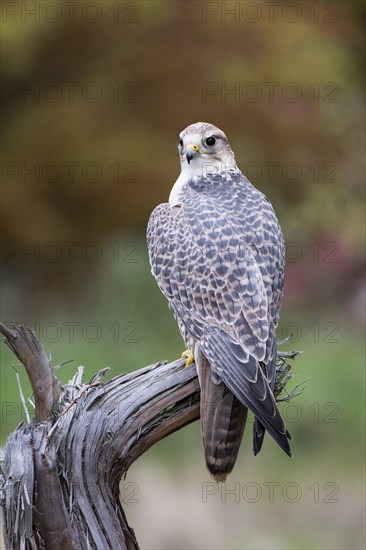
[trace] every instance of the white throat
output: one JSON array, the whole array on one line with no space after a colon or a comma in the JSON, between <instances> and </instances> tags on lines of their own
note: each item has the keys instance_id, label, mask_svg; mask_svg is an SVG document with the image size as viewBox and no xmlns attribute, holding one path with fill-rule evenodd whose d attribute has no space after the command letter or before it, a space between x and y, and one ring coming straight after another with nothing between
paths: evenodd
<instances>
[{"instance_id":1,"label":"white throat","mask_svg":"<svg viewBox=\"0 0 366 550\"><path fill-rule=\"evenodd\" d=\"M224 174L228 169L232 169L232 165L228 166L226 163L208 158L203 155L193 159L189 165L185 158L181 166L181 172L172 189L169 196L169 202L172 206L176 206L180 204L180 196L184 187L188 182L190 180L202 177L206 177L211 174Z\"/></svg>"},{"instance_id":2,"label":"white throat","mask_svg":"<svg viewBox=\"0 0 366 550\"><path fill-rule=\"evenodd\" d=\"M172 188L169 197L169 204L172 206L176 206L180 204L180 200L179 198L184 186L188 182L189 178L186 174L182 171L179 176Z\"/></svg>"}]
</instances>

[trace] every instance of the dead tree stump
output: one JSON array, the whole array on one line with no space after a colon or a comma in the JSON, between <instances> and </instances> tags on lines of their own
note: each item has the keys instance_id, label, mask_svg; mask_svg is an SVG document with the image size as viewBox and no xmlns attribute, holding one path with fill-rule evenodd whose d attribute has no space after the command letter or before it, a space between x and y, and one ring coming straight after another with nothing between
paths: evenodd
<instances>
[{"instance_id":1,"label":"dead tree stump","mask_svg":"<svg viewBox=\"0 0 366 550\"><path fill-rule=\"evenodd\" d=\"M181 359L169 364L159 362L126 375L120 375L108 381L101 381L107 369L103 369L87 383L83 383L83 367L79 369L69 384L63 386L56 378L48 358L32 330L14 326L10 329L0 322L0 330L7 344L24 366L32 386L35 408L33 420L20 424L7 440L4 452L4 463L0 471L0 503L4 509L4 535L7 549L78 550L90 549L103 550L134 550L139 548L133 529L128 525L119 497L119 482L133 462L155 443L182 427L199 418L200 389L195 366L185 367L185 360ZM298 352L278 352L278 357L274 392L277 401L288 400L298 394L298 385L281 397L286 384L292 377L286 358L294 358Z\"/></svg>"},{"instance_id":2,"label":"dead tree stump","mask_svg":"<svg viewBox=\"0 0 366 550\"><path fill-rule=\"evenodd\" d=\"M5 337L6 342L25 367L32 386L35 402L35 417L29 424L21 423L8 439L5 447L1 488L4 511L4 532L6 547L10 549L38 549L57 550L94 548L98 550L137 549L138 545L133 531L128 524L119 499L119 482L132 463L152 445L182 427L199 418L199 386L195 366L185 368L184 358L169 364L160 362L126 375L120 375L109 381L101 382L105 369L95 376L89 383L82 383L83 370L81 366L69 385L62 386L57 380L46 355L33 331L20 326L9 329L1 324L0 330Z\"/></svg>"}]
</instances>

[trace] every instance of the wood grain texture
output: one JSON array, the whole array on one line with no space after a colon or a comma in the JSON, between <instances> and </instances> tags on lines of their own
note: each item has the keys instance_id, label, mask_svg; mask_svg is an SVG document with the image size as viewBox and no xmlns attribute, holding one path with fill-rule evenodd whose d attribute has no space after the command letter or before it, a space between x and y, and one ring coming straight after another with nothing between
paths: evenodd
<instances>
[{"instance_id":1,"label":"wood grain texture","mask_svg":"<svg viewBox=\"0 0 366 550\"><path fill-rule=\"evenodd\" d=\"M58 410L44 420L44 408L41 416L37 415L37 401L34 421L29 424L21 424L8 439L5 448L5 458L2 470L5 543L8 549L22 548L27 549L44 548L48 550L89 548L102 549L138 549L135 533L128 524L119 499L119 482L130 466L138 457L158 441L182 427L199 418L199 386L195 366L185 367L185 360L181 359L169 364L159 362L127 375L120 375L106 382L102 381L104 369L88 383L82 383L82 367L68 385L62 386L58 383L58 399L54 401L52 368L47 384L49 395L45 402L50 404L48 412ZM33 332L20 327L5 331L0 328L10 346L24 365L31 379L35 382L46 369L45 354Z\"/></svg>"},{"instance_id":2,"label":"wood grain texture","mask_svg":"<svg viewBox=\"0 0 366 550\"><path fill-rule=\"evenodd\" d=\"M119 498L119 482L133 462L154 444L177 430L198 419L200 414L200 390L195 363L186 368L184 358L170 363L158 362L127 375L120 375L108 381L102 381L107 369L103 369L87 383L83 383L83 367L79 367L72 380L63 387L57 380L46 355L34 332L21 326L9 328L0 323L0 331L5 337L6 342L25 367L36 397L34 418L29 424L21 423L8 439L4 451L4 460L0 470L0 503L3 508L4 537L7 550L43 550L95 549L100 550L137 550L138 545L133 529L129 526ZM279 352L276 378L275 395L278 399L287 382L291 379L290 367L284 359L296 357L297 352ZM284 400L294 397L298 385L290 392L286 392Z\"/></svg>"}]
</instances>

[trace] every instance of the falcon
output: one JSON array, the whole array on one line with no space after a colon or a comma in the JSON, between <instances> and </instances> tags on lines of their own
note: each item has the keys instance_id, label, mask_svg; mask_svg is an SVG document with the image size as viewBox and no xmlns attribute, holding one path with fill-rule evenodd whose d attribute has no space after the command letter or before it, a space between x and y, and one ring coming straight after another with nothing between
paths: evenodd
<instances>
[{"instance_id":1,"label":"falcon","mask_svg":"<svg viewBox=\"0 0 366 550\"><path fill-rule=\"evenodd\" d=\"M237 458L246 422L248 409L254 414L253 439L253 450L256 455L261 449L266 430L284 451L291 457L290 436L279 413L274 396L277 345L276 334L283 294L285 249L283 235L272 206L268 199L250 183L238 168L227 138L223 131L209 123L199 122L189 126L180 133L178 148L181 166L181 172L170 193L169 202L158 205L151 214L147 230L147 243L152 272L176 319L185 344L189 350L187 364L196 363L201 391L200 409L202 438L207 468L216 481L223 482L232 470Z\"/></svg>"}]
</instances>

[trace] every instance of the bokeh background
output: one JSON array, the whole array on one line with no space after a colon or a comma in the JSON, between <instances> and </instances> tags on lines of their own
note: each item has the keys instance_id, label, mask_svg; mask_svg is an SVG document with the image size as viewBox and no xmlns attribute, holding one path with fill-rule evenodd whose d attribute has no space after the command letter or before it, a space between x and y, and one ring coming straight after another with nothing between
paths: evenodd
<instances>
[{"instance_id":1,"label":"bokeh background","mask_svg":"<svg viewBox=\"0 0 366 550\"><path fill-rule=\"evenodd\" d=\"M291 336L284 348L304 351L295 361L296 383L310 378L302 395L281 410L293 435L294 458L289 460L267 436L261 454L254 459L249 424L236 469L225 486L215 487L205 471L198 422L167 439L146 453L131 469L121 488L127 516L143 549L349 549L364 548L364 369L363 338L365 295L363 283L364 249L364 103L363 88L365 4L361 2L243 2L157 1L2 2L2 274L1 317L4 322L25 323L35 329L55 365L71 360L56 373L66 383L80 364L85 366L86 379L105 366L110 366L109 376L134 370L160 359L175 360L183 349L181 338L165 301L150 274L144 235L149 214L158 203L165 201L180 170L176 148L179 132L191 122L210 121L225 130L242 171L274 204L288 244L285 300L278 337ZM1 346L1 445L23 417L11 353ZM17 367L26 397L31 392L21 368Z\"/></svg>"}]
</instances>

